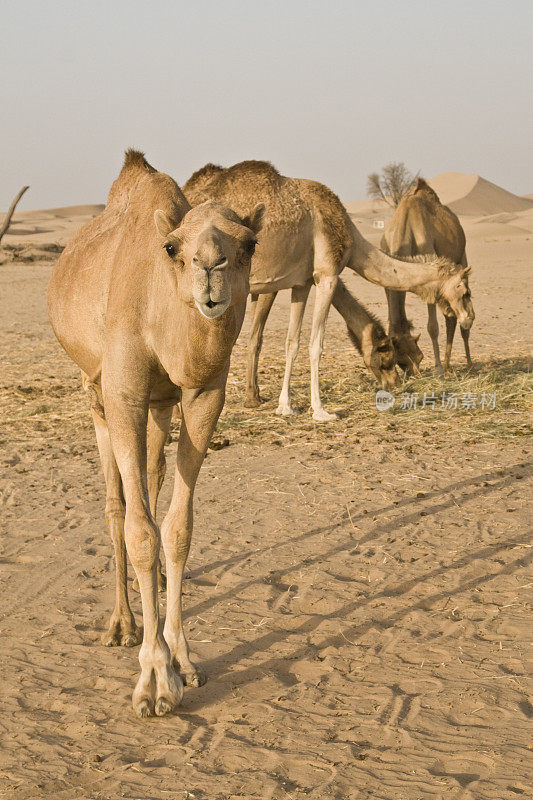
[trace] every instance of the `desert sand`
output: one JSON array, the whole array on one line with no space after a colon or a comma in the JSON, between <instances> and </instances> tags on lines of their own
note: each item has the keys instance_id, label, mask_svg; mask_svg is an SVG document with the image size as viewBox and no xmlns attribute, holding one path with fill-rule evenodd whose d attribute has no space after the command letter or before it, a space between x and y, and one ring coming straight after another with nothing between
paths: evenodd
<instances>
[{"instance_id":1,"label":"desert sand","mask_svg":"<svg viewBox=\"0 0 533 800\"><path fill-rule=\"evenodd\" d=\"M308 356L303 346L295 371L294 400L303 414L287 421L274 415L283 372L288 296L279 294L266 330L259 378L266 403L254 412L243 407L247 323L234 351L226 407L198 482L195 530L185 590L185 608L191 646L209 678L204 688L188 689L176 716L140 722L132 713L130 700L139 649L105 649L98 642L114 603L112 548L104 524L104 490L94 435L76 369L56 342L46 317L45 289L57 251L98 206L18 213L0 252L0 335L4 362L0 381L2 545L1 618L3 699L0 758L0 797L13 800L55 797L59 800L170 799L321 800L502 800L531 797L533 705L531 619L533 600L533 547L527 511L532 469L528 410L530 315L527 299L533 248L533 200L512 195L480 178L449 173L435 179L465 227L476 321L470 338L476 370L467 375L459 334L452 359L455 376L447 380L433 377L425 306L413 297L407 301L425 356L423 379L406 381L391 412L375 410L375 387L348 340L341 318L332 309L326 334L322 373L325 405L342 419L321 427L308 416ZM391 215L383 204L367 201L346 204L362 233L377 244L383 232L373 224ZM351 290L383 319L385 315L383 291L354 275L345 276ZM441 393L476 394L477 408L445 411L439 408ZM401 395L435 393L437 408L401 410ZM167 452L168 469L160 512L169 501L177 422ZM496 392L494 410L480 408L481 395ZM141 621L139 595L133 595L133 609Z\"/></svg>"}]
</instances>

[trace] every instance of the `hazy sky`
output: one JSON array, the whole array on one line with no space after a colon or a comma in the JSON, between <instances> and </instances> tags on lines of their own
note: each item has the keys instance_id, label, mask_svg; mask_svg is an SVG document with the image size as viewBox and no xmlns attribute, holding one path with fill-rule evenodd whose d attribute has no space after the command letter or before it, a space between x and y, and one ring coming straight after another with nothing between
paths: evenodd
<instances>
[{"instance_id":1,"label":"hazy sky","mask_svg":"<svg viewBox=\"0 0 533 800\"><path fill-rule=\"evenodd\" d=\"M152 1L122 0L3 0L0 36L0 209L5 209L22 184L32 185L18 208L37 208L105 201L110 184L120 169L123 150L131 145L145 151L150 162L183 183L192 171L209 161L226 165L248 158L269 159L286 175L315 178L329 185L345 200L365 198L367 174L396 159L429 178L442 171L475 172L518 194L533 192L533 118L532 97L533 3L529 0L405 0L224 0Z\"/></svg>"}]
</instances>

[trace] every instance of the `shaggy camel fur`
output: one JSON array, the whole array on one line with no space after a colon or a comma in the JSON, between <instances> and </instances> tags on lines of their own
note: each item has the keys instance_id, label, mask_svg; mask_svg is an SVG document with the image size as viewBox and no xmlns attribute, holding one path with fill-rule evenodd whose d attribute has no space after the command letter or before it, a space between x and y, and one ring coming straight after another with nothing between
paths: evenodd
<instances>
[{"instance_id":1,"label":"shaggy camel fur","mask_svg":"<svg viewBox=\"0 0 533 800\"><path fill-rule=\"evenodd\" d=\"M127 151L122 172L113 184L105 210L75 235L56 264L48 289L48 309L53 328L62 346L81 369L90 402L106 484L106 518L115 549L117 586L115 607L104 643L130 645L138 642L139 632L129 605L126 580L126 548L138 580L142 600L144 632L139 658L142 672L133 694L133 707L139 716L162 715L176 707L183 694L183 681L173 667L176 662L187 684L200 685L204 678L190 659L182 624L181 585L192 533L193 494L197 476L223 404L231 351L242 325L249 286L250 262L260 225L261 208L244 220L218 202L207 202L192 210L175 182L168 176L153 169L139 152ZM165 472L164 450L174 405L181 399L182 416L172 502L159 532L155 519L157 495ZM161 539L165 550L167 574L167 613L163 632L160 623L157 576Z\"/></svg>"},{"instance_id":2,"label":"shaggy camel fur","mask_svg":"<svg viewBox=\"0 0 533 800\"><path fill-rule=\"evenodd\" d=\"M414 264L391 258L365 240L357 230L339 199L325 186L313 181L283 177L269 162L245 161L226 169L210 164L197 171L184 185L184 193L193 206L210 199L226 203L238 213L245 214L260 200L266 208L262 231L252 263L250 286L252 295L271 294L281 289L302 287L296 294L292 328L296 332L306 288L312 279L317 286L310 341L311 383L311 404L315 421L326 421L336 418L323 409L319 388L319 364L328 312L339 282L339 275L346 265L373 283L400 291L411 291L429 302L437 303L444 309L453 308L462 324L469 325L469 311L462 300L466 287L459 275L459 268L446 259L426 258ZM249 381L253 393L254 379ZM291 339L291 353L295 350Z\"/></svg>"},{"instance_id":3,"label":"shaggy camel fur","mask_svg":"<svg viewBox=\"0 0 533 800\"><path fill-rule=\"evenodd\" d=\"M420 178L414 190L400 202L381 242L382 250L398 257L432 254L448 258L462 267L461 274L465 285L464 304L470 306L470 318L475 319L468 284L468 269L465 250L466 241L463 229L456 215L442 203L426 181ZM389 310L389 333L395 344L398 363L409 371L416 371L422 355L411 334L411 325L405 315L405 292L387 291ZM443 374L438 341L439 329L435 304L431 301L428 305L428 331L432 341L437 373ZM448 372L457 319L454 309L444 310L447 336L444 371ZM460 325L468 366L472 366L469 344L470 326Z\"/></svg>"}]
</instances>

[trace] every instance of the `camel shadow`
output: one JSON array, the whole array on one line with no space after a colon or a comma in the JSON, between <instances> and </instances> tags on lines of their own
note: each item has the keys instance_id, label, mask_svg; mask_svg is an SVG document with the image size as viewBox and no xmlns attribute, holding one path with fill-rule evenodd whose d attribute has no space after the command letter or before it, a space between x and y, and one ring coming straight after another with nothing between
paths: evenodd
<instances>
[{"instance_id":1,"label":"camel shadow","mask_svg":"<svg viewBox=\"0 0 533 800\"><path fill-rule=\"evenodd\" d=\"M427 582L465 567L479 559L489 558L529 542L533 534L529 531L511 539L482 547L454 560L451 564L430 569L422 575L383 586L379 591L359 597L330 613L321 614L315 613L290 629L290 633L280 624L276 630L269 630L252 641L240 643L219 657L207 660L203 666L210 675L222 678L242 659L266 652L275 645L297 637L305 643L281 657L274 655L233 675L239 687L265 677L265 672L274 671L282 683L295 683L294 675L289 672L288 663L305 656L309 648L306 638L327 621L341 621L378 600L401 596L419 587L422 592ZM532 554L516 559L495 572L466 580L450 589L427 594L386 617L348 625L338 633L326 636L314 645L317 651L331 646L340 647L360 636L372 628L385 629L395 626L413 611L424 610L440 600L452 598L474 589L496 578L509 574L533 562ZM304 560L306 567L314 563L324 563L328 558L343 552L348 552L380 535L398 530L407 524L419 521L420 511L409 509L408 513L377 525L354 542L352 522L365 515L345 515L338 521L300 535L283 544L300 541L334 529L346 529L348 541ZM455 490L475 486L474 490L463 495L462 500L488 496L494 491L512 484L517 478L533 472L532 465L520 463L504 469L493 470L425 494L423 500L445 496ZM189 694L186 709L193 712L219 701L232 691L229 682L215 680L209 686L208 694ZM216 597L202 602L188 610L191 615L199 614L212 607L233 597L243 590L263 581L263 577L244 582ZM419 503L421 498L413 497L371 512L376 516ZM433 515L456 504L454 499L447 498L424 509L426 515ZM304 565L302 562L276 571L276 580ZM234 564L249 557L251 552L215 563ZM205 569L214 569L216 565L212 564Z\"/></svg>"}]
</instances>

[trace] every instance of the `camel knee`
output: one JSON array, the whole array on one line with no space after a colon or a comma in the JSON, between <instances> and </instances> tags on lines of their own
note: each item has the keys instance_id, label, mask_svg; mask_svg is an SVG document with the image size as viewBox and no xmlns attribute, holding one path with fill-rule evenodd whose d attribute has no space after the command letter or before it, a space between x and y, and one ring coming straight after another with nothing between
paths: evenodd
<instances>
[{"instance_id":1,"label":"camel knee","mask_svg":"<svg viewBox=\"0 0 533 800\"><path fill-rule=\"evenodd\" d=\"M249 346L249 354L255 356L256 356L258 351L262 348L263 340L263 335L262 331L256 330L258 331L252 331L250 335Z\"/></svg>"},{"instance_id":2,"label":"camel knee","mask_svg":"<svg viewBox=\"0 0 533 800\"><path fill-rule=\"evenodd\" d=\"M294 359L296 357L299 350L300 342L300 336L295 337L288 337L286 341L286 356L290 357Z\"/></svg>"},{"instance_id":3,"label":"camel knee","mask_svg":"<svg viewBox=\"0 0 533 800\"><path fill-rule=\"evenodd\" d=\"M428 333L432 340L437 340L439 335L439 329L438 322L432 320L428 321L427 329Z\"/></svg>"},{"instance_id":4,"label":"camel knee","mask_svg":"<svg viewBox=\"0 0 533 800\"><path fill-rule=\"evenodd\" d=\"M192 519L185 519L181 514L173 518L166 519L161 533L166 559L174 564L179 563L185 563L189 552L192 535Z\"/></svg>"},{"instance_id":5,"label":"camel knee","mask_svg":"<svg viewBox=\"0 0 533 800\"><path fill-rule=\"evenodd\" d=\"M310 343L309 348L309 352L310 358L312 362L316 362L320 360L323 350L323 345L321 341L317 339L316 341Z\"/></svg>"},{"instance_id":6,"label":"camel knee","mask_svg":"<svg viewBox=\"0 0 533 800\"><path fill-rule=\"evenodd\" d=\"M125 527L125 538L128 555L133 566L136 571L147 572L154 570L159 561L160 537L158 529L154 522L147 517L140 515L133 516L126 514Z\"/></svg>"},{"instance_id":7,"label":"camel knee","mask_svg":"<svg viewBox=\"0 0 533 800\"><path fill-rule=\"evenodd\" d=\"M165 555L168 563L179 564L184 564L186 561L189 553L192 535L192 530L181 530L178 534L171 538L166 538L164 543Z\"/></svg>"}]
</instances>

